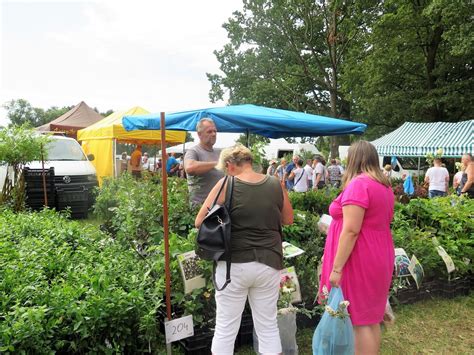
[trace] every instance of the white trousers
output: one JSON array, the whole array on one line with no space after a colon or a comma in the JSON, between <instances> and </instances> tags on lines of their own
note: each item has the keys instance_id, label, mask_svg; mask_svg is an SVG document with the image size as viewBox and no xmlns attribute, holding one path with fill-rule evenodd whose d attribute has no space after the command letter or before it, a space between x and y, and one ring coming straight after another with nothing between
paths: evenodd
<instances>
[{"instance_id":1,"label":"white trousers","mask_svg":"<svg viewBox=\"0 0 474 355\"><path fill-rule=\"evenodd\" d=\"M231 272L231 283L222 291L216 291L216 326L211 349L214 355L230 355L234 353L235 340L240 326L242 314L248 296L251 309L254 326L259 342L259 351L263 354L280 354L282 350L277 321L277 303L279 295L280 271L258 262L232 263ZM216 276L217 285L222 286L225 280L226 266L225 262L221 261L217 265Z\"/></svg>"}]
</instances>

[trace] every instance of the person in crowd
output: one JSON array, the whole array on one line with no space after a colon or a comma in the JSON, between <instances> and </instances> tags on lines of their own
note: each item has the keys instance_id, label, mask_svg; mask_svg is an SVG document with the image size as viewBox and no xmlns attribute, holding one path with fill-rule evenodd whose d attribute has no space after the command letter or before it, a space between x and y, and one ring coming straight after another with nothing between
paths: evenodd
<instances>
[{"instance_id":1,"label":"person in crowd","mask_svg":"<svg viewBox=\"0 0 474 355\"><path fill-rule=\"evenodd\" d=\"M326 186L326 170L324 164L323 166L324 159L320 156L315 156L313 160L313 189L317 190L322 188Z\"/></svg>"},{"instance_id":2,"label":"person in crowd","mask_svg":"<svg viewBox=\"0 0 474 355\"><path fill-rule=\"evenodd\" d=\"M149 170L150 166L149 165L149 156L147 152L144 152L142 158L142 170Z\"/></svg>"},{"instance_id":3,"label":"person in crowd","mask_svg":"<svg viewBox=\"0 0 474 355\"><path fill-rule=\"evenodd\" d=\"M168 153L168 157L166 163L166 169L168 176L176 176L177 172L179 168L179 162L175 157L175 153Z\"/></svg>"},{"instance_id":4,"label":"person in crowd","mask_svg":"<svg viewBox=\"0 0 474 355\"><path fill-rule=\"evenodd\" d=\"M127 172L128 168L128 162L129 164L128 156L127 152L123 152L121 155L120 166L120 174Z\"/></svg>"},{"instance_id":5,"label":"person in crowd","mask_svg":"<svg viewBox=\"0 0 474 355\"><path fill-rule=\"evenodd\" d=\"M384 166L383 173L387 178L391 179L392 171L392 166L391 164L387 164Z\"/></svg>"},{"instance_id":6,"label":"person in crowd","mask_svg":"<svg viewBox=\"0 0 474 355\"><path fill-rule=\"evenodd\" d=\"M162 159L163 158L159 157L155 165L155 171L160 172L161 172L162 166Z\"/></svg>"},{"instance_id":7,"label":"person in crowd","mask_svg":"<svg viewBox=\"0 0 474 355\"><path fill-rule=\"evenodd\" d=\"M337 165L336 159L331 159L331 164L328 168L327 166L328 178L329 184L334 187L340 187L341 180L342 176L340 169Z\"/></svg>"},{"instance_id":8,"label":"person in crowd","mask_svg":"<svg viewBox=\"0 0 474 355\"><path fill-rule=\"evenodd\" d=\"M321 278L321 288L341 287L345 299L350 302L348 311L353 325L355 340L355 354L379 354L381 339L380 322L382 322L393 274L394 262L394 247L390 226L394 211L394 196L389 182L380 169L377 151L371 143L362 140L352 144L348 151L346 171L342 180L342 191L330 206L329 211L333 219L330 225L325 245Z\"/></svg>"},{"instance_id":9,"label":"person in crowd","mask_svg":"<svg viewBox=\"0 0 474 355\"><path fill-rule=\"evenodd\" d=\"M183 158L181 158L178 170L178 176L181 178L186 179L186 174L184 168L184 162Z\"/></svg>"},{"instance_id":10,"label":"person in crowd","mask_svg":"<svg viewBox=\"0 0 474 355\"><path fill-rule=\"evenodd\" d=\"M442 167L442 162L440 158L435 158L433 162L434 166L428 169L425 175L425 183L429 184L428 193L428 197L431 198L443 196L446 196L448 190L449 180L449 174L448 170L444 167Z\"/></svg>"},{"instance_id":11,"label":"person in crowd","mask_svg":"<svg viewBox=\"0 0 474 355\"><path fill-rule=\"evenodd\" d=\"M142 174L141 169L142 171L142 163L141 165L142 159L142 151L141 153L142 148L141 144L137 144L135 149L132 153L130 159L131 170L132 176L133 176L137 179L141 178Z\"/></svg>"},{"instance_id":12,"label":"person in crowd","mask_svg":"<svg viewBox=\"0 0 474 355\"><path fill-rule=\"evenodd\" d=\"M460 163L457 162L456 165L457 166L459 171L454 175L452 185L455 192L458 196L461 194L461 183L463 174L465 169L464 164ZM458 166L459 163L459 168Z\"/></svg>"},{"instance_id":13,"label":"person in crowd","mask_svg":"<svg viewBox=\"0 0 474 355\"><path fill-rule=\"evenodd\" d=\"M214 121L209 118L202 118L198 123L196 127L199 140L199 144L187 150L184 159L184 167L187 177L188 187L190 194L190 203L195 206L203 203L212 188L223 175L222 171L217 170L216 167L221 150L212 148L216 142L217 132Z\"/></svg>"},{"instance_id":14,"label":"person in crowd","mask_svg":"<svg viewBox=\"0 0 474 355\"><path fill-rule=\"evenodd\" d=\"M340 170L341 174L341 177L344 173L344 168L340 160L338 159L336 159L336 163Z\"/></svg>"},{"instance_id":15,"label":"person in crowd","mask_svg":"<svg viewBox=\"0 0 474 355\"><path fill-rule=\"evenodd\" d=\"M295 169L291 172L289 177L288 178L288 179L293 181L294 182L293 189L294 191L299 192L306 192L308 189L308 179L307 172L304 168L303 166L304 162L301 158L296 161L296 165Z\"/></svg>"},{"instance_id":16,"label":"person in crowd","mask_svg":"<svg viewBox=\"0 0 474 355\"><path fill-rule=\"evenodd\" d=\"M274 176L276 173L277 165L276 167L276 162L275 160L271 160L268 168L267 169L267 175L272 176Z\"/></svg>"},{"instance_id":17,"label":"person in crowd","mask_svg":"<svg viewBox=\"0 0 474 355\"><path fill-rule=\"evenodd\" d=\"M468 154L464 154L462 157L462 162L464 166L464 172L461 181L461 194L465 194L469 197L474 198L474 163L472 155Z\"/></svg>"},{"instance_id":18,"label":"person in crowd","mask_svg":"<svg viewBox=\"0 0 474 355\"><path fill-rule=\"evenodd\" d=\"M279 296L280 272L283 266L281 225L293 223L293 211L284 186L276 177L261 174L254 171L252 167L252 156L250 150L239 144L233 147L224 149L221 153L219 167L223 169L227 175L235 177L234 183L231 212L232 230L231 282L223 291L216 291L216 325L211 349L213 354L233 354L236 335L239 330L241 318L247 298L251 307L254 325L258 338L259 352L265 354L278 354L282 352L281 344L277 322L277 303ZM195 224L199 227L225 179L221 179L210 192L196 217ZM226 261L218 261L216 273L216 283L222 285L225 279L226 269ZM216 202L222 205L225 201L226 186Z\"/></svg>"},{"instance_id":19,"label":"person in crowd","mask_svg":"<svg viewBox=\"0 0 474 355\"><path fill-rule=\"evenodd\" d=\"M277 167L275 176L278 177L278 178L280 182L284 182L285 180L285 175L287 162L285 158L281 158L280 163L281 164Z\"/></svg>"},{"instance_id":20,"label":"person in crowd","mask_svg":"<svg viewBox=\"0 0 474 355\"><path fill-rule=\"evenodd\" d=\"M308 190L312 189L312 178L313 174L312 161L311 159L307 159L306 161L306 165L304 166L305 172L306 170L307 180Z\"/></svg>"},{"instance_id":21,"label":"person in crowd","mask_svg":"<svg viewBox=\"0 0 474 355\"><path fill-rule=\"evenodd\" d=\"M292 191L294 186L294 181L289 179L289 177L291 173L296 167L296 162L301 158L297 155L294 155L292 158L292 162L287 165L285 171L285 176L284 178L286 183L286 187L288 191Z\"/></svg>"}]
</instances>

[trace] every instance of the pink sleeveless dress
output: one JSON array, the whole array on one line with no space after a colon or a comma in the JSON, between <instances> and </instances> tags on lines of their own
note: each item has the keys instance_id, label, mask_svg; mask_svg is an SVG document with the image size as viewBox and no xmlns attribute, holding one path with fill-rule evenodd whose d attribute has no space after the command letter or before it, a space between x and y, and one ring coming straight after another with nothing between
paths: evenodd
<instances>
[{"instance_id":1,"label":"pink sleeveless dress","mask_svg":"<svg viewBox=\"0 0 474 355\"><path fill-rule=\"evenodd\" d=\"M325 245L321 279L321 289L324 284L330 291L329 277L332 270L334 260L343 223L343 217L342 206L355 205L365 208L365 213L360 233L353 250L343 269L341 281L341 286L345 299L351 302L348 309L353 325L367 325L376 324L382 321L393 273L394 263L394 247L390 227L394 209L394 196L391 188L383 185L367 176L362 174L352 180L330 206L329 212L333 219L330 227Z\"/></svg>"}]
</instances>

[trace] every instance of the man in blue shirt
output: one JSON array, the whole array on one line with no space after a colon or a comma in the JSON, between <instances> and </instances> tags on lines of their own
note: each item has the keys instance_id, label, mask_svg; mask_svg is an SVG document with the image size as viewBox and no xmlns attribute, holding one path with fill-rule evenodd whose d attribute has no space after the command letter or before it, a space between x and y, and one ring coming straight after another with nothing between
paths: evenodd
<instances>
[{"instance_id":1,"label":"man in blue shirt","mask_svg":"<svg viewBox=\"0 0 474 355\"><path fill-rule=\"evenodd\" d=\"M175 175L176 171L178 170L179 164L179 163L174 156L174 153L170 153L169 152L168 157L166 164L166 169L168 176L172 176Z\"/></svg>"},{"instance_id":2,"label":"man in blue shirt","mask_svg":"<svg viewBox=\"0 0 474 355\"><path fill-rule=\"evenodd\" d=\"M300 159L298 155L294 155L291 163L287 165L285 172L285 176L286 186L288 191L292 191L294 186L294 182L293 180L289 180L288 178L291 173L296 167L296 162Z\"/></svg>"}]
</instances>

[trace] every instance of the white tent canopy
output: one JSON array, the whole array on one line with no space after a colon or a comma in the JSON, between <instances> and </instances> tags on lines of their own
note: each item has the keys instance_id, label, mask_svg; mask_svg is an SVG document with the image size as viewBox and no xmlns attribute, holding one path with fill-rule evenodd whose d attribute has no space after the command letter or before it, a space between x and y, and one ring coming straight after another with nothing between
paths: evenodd
<instances>
[{"instance_id":1,"label":"white tent canopy","mask_svg":"<svg viewBox=\"0 0 474 355\"><path fill-rule=\"evenodd\" d=\"M407 122L394 131L372 142L381 156L418 157L422 157L429 153L435 153L440 147L443 151L443 157L459 157L467 153L474 154L474 120L469 120L454 123L448 122L420 123Z\"/></svg>"}]
</instances>

